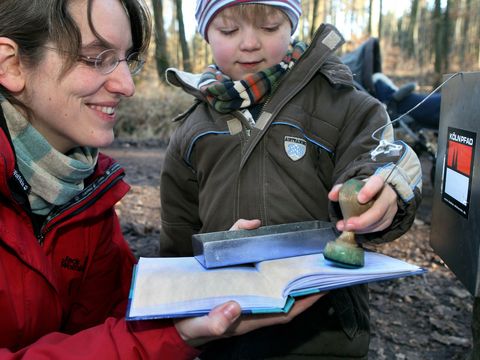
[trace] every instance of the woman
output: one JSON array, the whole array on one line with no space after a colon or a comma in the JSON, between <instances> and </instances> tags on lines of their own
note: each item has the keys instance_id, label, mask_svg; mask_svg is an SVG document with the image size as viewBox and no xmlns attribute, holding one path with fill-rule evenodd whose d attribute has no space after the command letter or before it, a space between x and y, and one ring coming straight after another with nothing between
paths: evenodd
<instances>
[{"instance_id":1,"label":"woman","mask_svg":"<svg viewBox=\"0 0 480 360\"><path fill-rule=\"evenodd\" d=\"M124 172L113 160L99 153L98 148L112 143L116 109L121 100L134 94L133 75L141 70L150 35L150 19L146 5L140 0L0 0L0 93L3 98L0 114L0 309L0 358L92 358L101 359L124 358L150 358L179 359L196 357L198 350L192 348L217 337L241 334L259 327L288 321L316 301L318 296L305 299L287 316L242 319L238 304L230 302L212 311L208 316L177 321L175 325L161 321L125 322L124 317L134 258L122 236L113 205L130 189L122 179ZM239 221L235 226L245 228L259 226L255 222Z\"/></svg>"}]
</instances>

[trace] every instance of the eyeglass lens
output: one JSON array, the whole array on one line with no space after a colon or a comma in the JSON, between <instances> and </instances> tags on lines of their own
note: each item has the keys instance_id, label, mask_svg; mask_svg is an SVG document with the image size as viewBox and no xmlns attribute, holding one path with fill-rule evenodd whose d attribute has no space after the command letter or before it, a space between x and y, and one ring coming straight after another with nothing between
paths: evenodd
<instances>
[{"instance_id":1,"label":"eyeglass lens","mask_svg":"<svg viewBox=\"0 0 480 360\"><path fill-rule=\"evenodd\" d=\"M106 74L112 73L121 61L126 61L128 67L131 74L134 75L139 73L143 67L145 61L139 58L139 52L130 53L127 57L123 59L119 59L115 50L113 49L107 49L98 55L95 60L95 66L101 73Z\"/></svg>"}]
</instances>

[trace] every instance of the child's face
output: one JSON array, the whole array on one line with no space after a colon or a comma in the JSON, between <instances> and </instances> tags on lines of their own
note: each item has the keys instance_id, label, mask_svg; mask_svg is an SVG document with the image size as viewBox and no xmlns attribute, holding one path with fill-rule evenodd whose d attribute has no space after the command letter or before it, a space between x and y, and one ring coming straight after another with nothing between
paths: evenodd
<instances>
[{"instance_id":1,"label":"child's face","mask_svg":"<svg viewBox=\"0 0 480 360\"><path fill-rule=\"evenodd\" d=\"M282 11L272 7L262 16L238 16L238 12L234 11L235 7L224 9L215 17L209 26L207 34L215 62L222 72L235 80L241 80L245 75L258 72L281 62L288 50L291 33L291 24L287 17Z\"/></svg>"}]
</instances>

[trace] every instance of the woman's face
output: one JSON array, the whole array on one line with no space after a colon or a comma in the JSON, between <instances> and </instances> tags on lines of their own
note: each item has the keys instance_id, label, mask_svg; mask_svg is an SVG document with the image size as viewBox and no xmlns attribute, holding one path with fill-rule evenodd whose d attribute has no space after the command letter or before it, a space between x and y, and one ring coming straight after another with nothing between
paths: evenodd
<instances>
[{"instance_id":1,"label":"woman's face","mask_svg":"<svg viewBox=\"0 0 480 360\"><path fill-rule=\"evenodd\" d=\"M61 74L63 62L60 52L47 49L44 58L38 67L31 69L25 69L26 75L25 89L20 99L32 112L29 121L49 142L57 150L64 153L77 146L103 147L109 145L114 139L113 128L116 121L116 110L122 98L133 96L135 87L126 62L122 60L113 72L104 76L92 66L78 61L65 75ZM107 47L115 50L119 59L123 59L129 54L132 44L129 19L119 0L94 0L92 8L93 25L101 37L111 44ZM93 34L88 24L87 11L87 0L70 1L69 9L81 32L82 44L81 55L95 57L106 48Z\"/></svg>"}]
</instances>

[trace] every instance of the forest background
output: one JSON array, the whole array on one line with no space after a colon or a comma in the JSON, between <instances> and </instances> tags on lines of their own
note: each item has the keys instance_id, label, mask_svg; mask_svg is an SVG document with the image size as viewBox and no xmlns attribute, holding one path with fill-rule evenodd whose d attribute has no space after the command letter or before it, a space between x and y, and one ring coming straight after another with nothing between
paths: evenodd
<instances>
[{"instance_id":1,"label":"forest background","mask_svg":"<svg viewBox=\"0 0 480 360\"><path fill-rule=\"evenodd\" d=\"M295 37L309 43L319 25L326 22L336 25L347 40L338 55L352 51L371 36L379 39L382 59L382 72L388 76L398 85L413 81L419 84L416 91L429 92L441 82L443 74L459 71L478 71L480 67L480 0L302 0L303 13ZM167 67L175 67L186 71L199 72L213 62L208 45L195 30L196 26L193 16L196 0L147 0L152 10L154 21L154 31L145 69L135 80L137 85L137 95L123 104L118 115L117 137L125 139L155 139L167 142L173 127L171 120L192 105L192 97L165 83L164 74Z\"/></svg>"}]
</instances>

